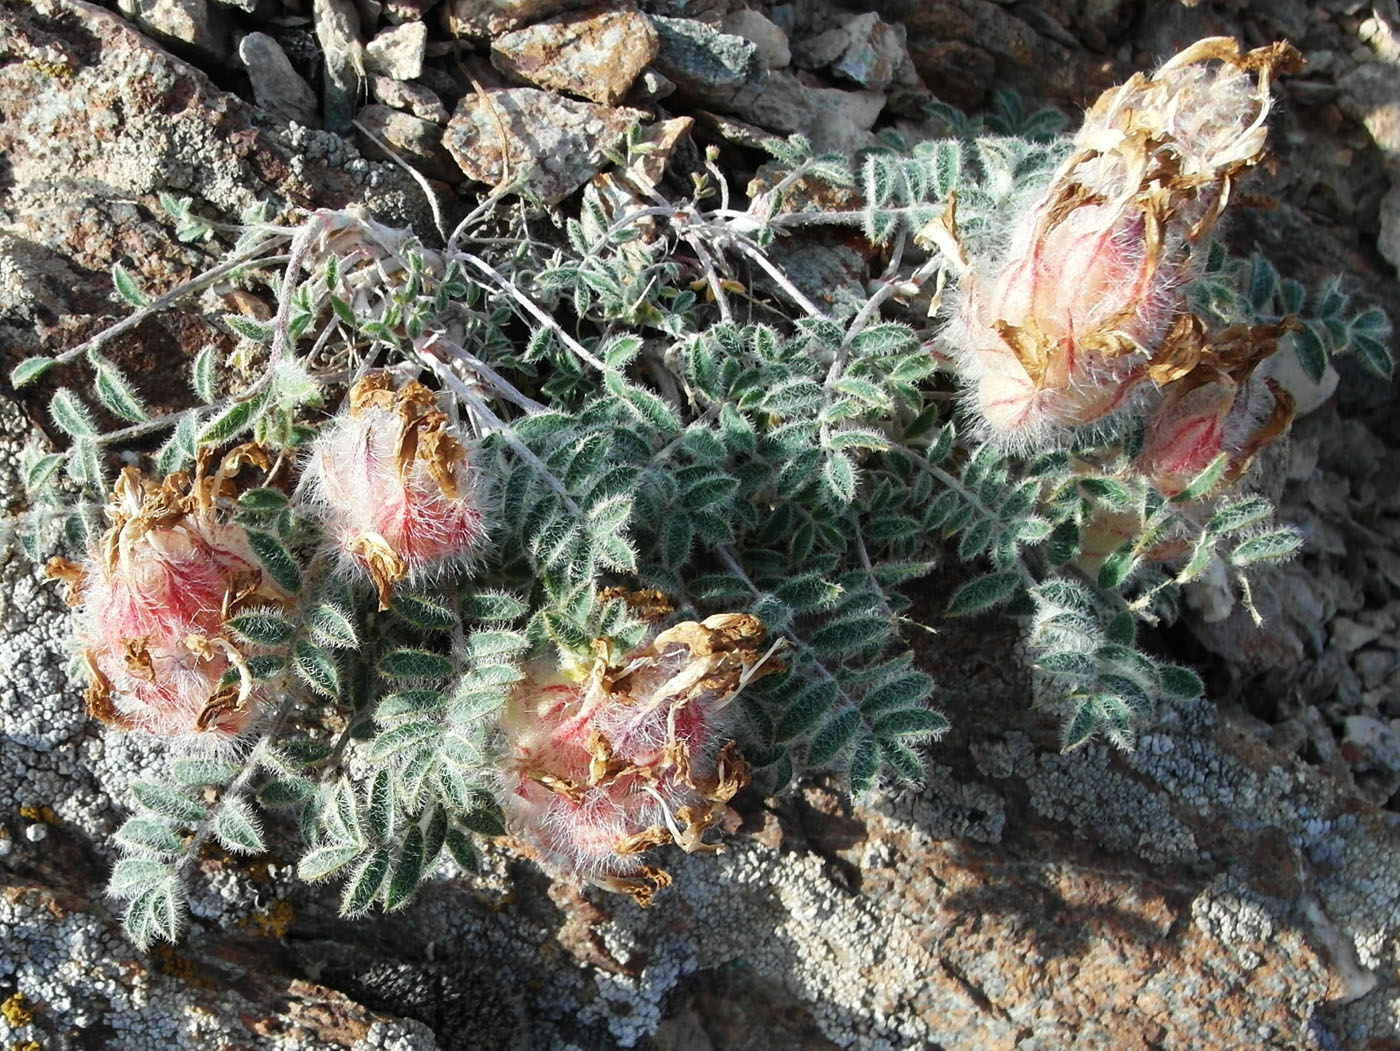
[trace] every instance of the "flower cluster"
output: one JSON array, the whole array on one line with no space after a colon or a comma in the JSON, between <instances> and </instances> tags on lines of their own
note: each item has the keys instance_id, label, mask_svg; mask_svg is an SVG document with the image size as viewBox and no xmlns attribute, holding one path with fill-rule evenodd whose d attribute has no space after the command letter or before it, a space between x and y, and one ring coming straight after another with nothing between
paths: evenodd
<instances>
[{"instance_id":1,"label":"flower cluster","mask_svg":"<svg viewBox=\"0 0 1400 1051\"><path fill-rule=\"evenodd\" d=\"M1131 406L1149 417L1149 440L1140 467L1169 489L1224 450L1241 469L1252 452L1288 424L1288 398L1258 375L1257 367L1276 347L1282 331L1278 326L1210 334L1185 308L1182 291L1240 176L1264 158L1271 76L1300 66L1299 54L1286 43L1243 53L1230 38L1210 38L1182 51L1149 78L1139 74L1097 100L1046 191L1017 222L1001 259L978 265L965 258L952 210L924 233L962 266L957 313L944 338L971 391L972 410L992 439L1027 449Z\"/></svg>"},{"instance_id":2,"label":"flower cluster","mask_svg":"<svg viewBox=\"0 0 1400 1051\"><path fill-rule=\"evenodd\" d=\"M510 746L503 768L501 802L511 832L552 869L578 875L608 889L629 893L643 904L671 879L665 871L642 862L641 855L651 847L674 842L688 852L719 850L702 838L706 830L726 820L728 802L747 781L747 767L727 739L730 703L745 680L778 668L760 657L763 629L756 618L746 614L724 614L667 628L612 669L601 657L581 680L570 678L551 663L537 662L515 692L500 722Z\"/></svg>"},{"instance_id":3,"label":"flower cluster","mask_svg":"<svg viewBox=\"0 0 1400 1051\"><path fill-rule=\"evenodd\" d=\"M312 516L320 520L346 560L367 572L377 588L380 609L387 609L394 584L404 579L419 579L453 565L470 565L481 549L486 537L486 521L469 457L447 414L438 409L438 395L414 380L396 387L391 373L376 371L354 385L349 394L347 411L327 422L315 442L298 489L298 497Z\"/></svg>"},{"instance_id":4,"label":"flower cluster","mask_svg":"<svg viewBox=\"0 0 1400 1051\"><path fill-rule=\"evenodd\" d=\"M221 518L220 504L237 495L234 477L244 465L270 466L264 451L250 443L231 450L211 473L209 457L202 458L193 475L178 471L157 484L130 467L121 472L106 510L110 526L82 565L52 559L48 571L69 583L69 601L77 607L77 634L88 675L86 699L90 713L105 722L164 735L205 733L224 738L242 732L256 717L259 700L246 664L246 646L232 638L226 623L235 613L262 606L282 607L290 597L263 574L244 528Z\"/></svg>"}]
</instances>

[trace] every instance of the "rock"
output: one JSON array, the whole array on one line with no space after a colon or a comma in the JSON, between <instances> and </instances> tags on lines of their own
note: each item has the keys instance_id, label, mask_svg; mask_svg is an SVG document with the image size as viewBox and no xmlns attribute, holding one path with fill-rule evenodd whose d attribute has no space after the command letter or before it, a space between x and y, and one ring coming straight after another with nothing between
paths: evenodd
<instances>
[{"instance_id":1,"label":"rock","mask_svg":"<svg viewBox=\"0 0 1400 1051\"><path fill-rule=\"evenodd\" d=\"M760 75L756 45L741 37L717 31L701 23L653 15L652 22L657 32L660 46L655 62L656 68L676 85L679 93L703 104L721 106L728 104L743 88Z\"/></svg>"},{"instance_id":2,"label":"rock","mask_svg":"<svg viewBox=\"0 0 1400 1051\"><path fill-rule=\"evenodd\" d=\"M956 107L966 110L974 110L983 105L995 77L997 68L995 59L982 48L960 41L942 41L928 45L911 49L911 58L917 70L940 99Z\"/></svg>"},{"instance_id":3,"label":"rock","mask_svg":"<svg viewBox=\"0 0 1400 1051\"><path fill-rule=\"evenodd\" d=\"M675 84L653 68L646 68L640 75L634 85L632 99L639 104L644 105L673 95L677 89Z\"/></svg>"},{"instance_id":4,"label":"rock","mask_svg":"<svg viewBox=\"0 0 1400 1051\"><path fill-rule=\"evenodd\" d=\"M909 50L918 73L931 89L950 102L958 95L982 98L994 87L1012 88L1040 101L1078 106L1121 79L1110 65L1040 34L1018 15L1020 8L984 0L882 0L868 6L888 23L902 23L907 29ZM984 73L985 62L973 58L967 47L993 59L992 73L984 79L958 85L961 76ZM955 41L965 48L951 50L940 46ZM945 59L956 59L954 66L941 65ZM1210 33L1200 31L1192 40Z\"/></svg>"},{"instance_id":5,"label":"rock","mask_svg":"<svg viewBox=\"0 0 1400 1051\"><path fill-rule=\"evenodd\" d=\"M415 117L441 125L446 125L450 116L439 96L433 91L421 83L411 83L380 75L372 75L369 80L371 94L380 104L411 113Z\"/></svg>"},{"instance_id":6,"label":"rock","mask_svg":"<svg viewBox=\"0 0 1400 1051\"><path fill-rule=\"evenodd\" d=\"M1341 648L1344 653L1351 654L1377 639L1381 634L1380 630L1345 617L1338 617L1331 623L1331 642Z\"/></svg>"},{"instance_id":7,"label":"rock","mask_svg":"<svg viewBox=\"0 0 1400 1051\"><path fill-rule=\"evenodd\" d=\"M273 38L263 33L255 32L245 35L239 44L238 55L248 73L257 105L276 118L314 127L319 126L315 92L295 71L285 53Z\"/></svg>"},{"instance_id":8,"label":"rock","mask_svg":"<svg viewBox=\"0 0 1400 1051\"><path fill-rule=\"evenodd\" d=\"M324 55L324 118L328 130L339 133L348 130L359 95L360 80L365 68L364 49L360 39L360 16L352 0L314 0L314 14L316 34Z\"/></svg>"},{"instance_id":9,"label":"rock","mask_svg":"<svg viewBox=\"0 0 1400 1051\"><path fill-rule=\"evenodd\" d=\"M402 81L412 81L421 75L427 38L427 25L420 21L406 23L383 31L376 35L365 48L365 65L368 70Z\"/></svg>"},{"instance_id":10,"label":"rock","mask_svg":"<svg viewBox=\"0 0 1400 1051\"><path fill-rule=\"evenodd\" d=\"M201 58L222 64L229 58L230 42L226 23L218 9L211 10L207 0L119 0L118 9L156 38L178 45L185 45L194 50Z\"/></svg>"},{"instance_id":11,"label":"rock","mask_svg":"<svg viewBox=\"0 0 1400 1051\"><path fill-rule=\"evenodd\" d=\"M444 10L445 24L449 35L479 39L490 38L564 11L585 6L589 0L448 0Z\"/></svg>"},{"instance_id":12,"label":"rock","mask_svg":"<svg viewBox=\"0 0 1400 1051\"><path fill-rule=\"evenodd\" d=\"M382 173L382 190L366 195L366 165L332 135L340 153L317 158L308 148L290 149L287 141L326 133L291 127L275 136L254 126L257 109L215 88L203 74L166 52L114 13L67 1L0 9L0 27L10 59L0 65L0 155L5 156L5 235L0 240L0 372L7 372L19 355L62 352L116 319L108 273L119 260L148 292L157 293L188 279L212 262L208 246L175 243L156 192L191 197L198 212L232 221L260 201L279 215L294 207L343 207L349 200L370 200L378 213L404 223L421 208L422 194L401 171ZM214 318L171 309L160 312L109 347L112 357L133 377L179 368L205 344L232 347ZM182 380L148 392L152 411L182 408L191 396ZM36 418L46 418L47 390L34 394Z\"/></svg>"},{"instance_id":13,"label":"rock","mask_svg":"<svg viewBox=\"0 0 1400 1051\"><path fill-rule=\"evenodd\" d=\"M913 86L918 80L906 47L906 32L902 25L891 25L882 21L872 12L857 17L847 24L848 45L832 68L833 72L869 90L883 91L896 81L905 86Z\"/></svg>"},{"instance_id":14,"label":"rock","mask_svg":"<svg viewBox=\"0 0 1400 1051\"><path fill-rule=\"evenodd\" d=\"M1377 247L1384 258L1400 272L1400 183L1394 183L1380 203L1379 222L1379 231L1377 239Z\"/></svg>"},{"instance_id":15,"label":"rock","mask_svg":"<svg viewBox=\"0 0 1400 1051\"><path fill-rule=\"evenodd\" d=\"M531 88L514 88L464 96L449 124L443 142L467 177L495 186L522 177L525 189L546 204L556 203L584 184L607 163L603 153L645 116L641 111L576 101Z\"/></svg>"},{"instance_id":16,"label":"rock","mask_svg":"<svg viewBox=\"0 0 1400 1051\"><path fill-rule=\"evenodd\" d=\"M897 79L907 87L918 82L906 45L906 32L903 26L886 23L874 11L852 17L844 24L801 42L796 49L797 62L810 70L831 67L833 73L868 90L886 91Z\"/></svg>"},{"instance_id":17,"label":"rock","mask_svg":"<svg viewBox=\"0 0 1400 1051\"><path fill-rule=\"evenodd\" d=\"M1378 689L1400 666L1397 660L1397 655L1394 650L1380 649L1368 649L1357 654L1353 660L1353 665L1364 689L1369 691Z\"/></svg>"},{"instance_id":18,"label":"rock","mask_svg":"<svg viewBox=\"0 0 1400 1051\"><path fill-rule=\"evenodd\" d=\"M363 108L356 119L366 130L395 149L402 159L432 178L450 182L461 181L461 173L443 144L444 129L439 125L383 105L370 105ZM385 156L380 147L362 134L362 151L368 156Z\"/></svg>"},{"instance_id":19,"label":"rock","mask_svg":"<svg viewBox=\"0 0 1400 1051\"><path fill-rule=\"evenodd\" d=\"M437 0L384 0L383 14L388 21L395 24L408 23L416 21L422 21L430 10L436 5Z\"/></svg>"},{"instance_id":20,"label":"rock","mask_svg":"<svg viewBox=\"0 0 1400 1051\"><path fill-rule=\"evenodd\" d=\"M1330 359L1326 362L1321 380L1314 380L1305 371L1291 345L1286 340L1281 349L1264 362L1261 371L1280 385L1292 397L1295 416L1302 417L1318 409L1330 399L1336 390L1340 376Z\"/></svg>"},{"instance_id":21,"label":"rock","mask_svg":"<svg viewBox=\"0 0 1400 1051\"><path fill-rule=\"evenodd\" d=\"M757 11L750 8L739 8L726 14L720 25L723 33L740 37L755 45L758 60L766 70L782 69L789 65L792 58L787 34L773 22Z\"/></svg>"},{"instance_id":22,"label":"rock","mask_svg":"<svg viewBox=\"0 0 1400 1051\"><path fill-rule=\"evenodd\" d=\"M800 132L807 136L817 151L850 151L869 144L870 131L885 105L886 97L878 92L811 87L789 71L777 71L768 75L761 88L747 90L731 100L731 106L739 116L759 126L783 133Z\"/></svg>"},{"instance_id":23,"label":"rock","mask_svg":"<svg viewBox=\"0 0 1400 1051\"><path fill-rule=\"evenodd\" d=\"M1360 64L1339 78L1338 83L1341 90L1340 105L1345 113L1364 125L1390 165L1400 165L1400 76L1395 65L1380 60Z\"/></svg>"},{"instance_id":24,"label":"rock","mask_svg":"<svg viewBox=\"0 0 1400 1051\"><path fill-rule=\"evenodd\" d=\"M659 48L658 37L649 20L635 10L596 7L556 17L492 39L492 63L502 72L543 88L566 92L608 105L615 105L623 99L644 67L656 57Z\"/></svg>"}]
</instances>

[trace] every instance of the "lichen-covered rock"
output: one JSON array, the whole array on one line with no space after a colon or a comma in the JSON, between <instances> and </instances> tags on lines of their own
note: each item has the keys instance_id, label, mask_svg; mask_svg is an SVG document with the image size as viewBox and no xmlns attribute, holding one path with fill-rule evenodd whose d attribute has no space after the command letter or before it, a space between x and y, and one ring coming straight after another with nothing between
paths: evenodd
<instances>
[{"instance_id":1,"label":"lichen-covered rock","mask_svg":"<svg viewBox=\"0 0 1400 1051\"><path fill-rule=\"evenodd\" d=\"M657 35L649 20L636 10L598 7L555 17L492 39L492 63L502 72L542 88L565 92L611 106L623 100L643 68L655 58L659 47Z\"/></svg>"},{"instance_id":2,"label":"lichen-covered rock","mask_svg":"<svg viewBox=\"0 0 1400 1051\"><path fill-rule=\"evenodd\" d=\"M612 108L574 100L531 88L514 88L464 96L444 135L444 144L468 177L495 186L521 179L523 188L546 204L558 202L583 185L607 163L603 152L617 143L631 126L644 118L643 112L622 107Z\"/></svg>"},{"instance_id":3,"label":"lichen-covered rock","mask_svg":"<svg viewBox=\"0 0 1400 1051\"><path fill-rule=\"evenodd\" d=\"M245 35L239 43L238 55L248 73L257 105L278 118L313 126L318 123L317 102L314 91L295 70L284 51L274 38L265 33L253 32Z\"/></svg>"}]
</instances>

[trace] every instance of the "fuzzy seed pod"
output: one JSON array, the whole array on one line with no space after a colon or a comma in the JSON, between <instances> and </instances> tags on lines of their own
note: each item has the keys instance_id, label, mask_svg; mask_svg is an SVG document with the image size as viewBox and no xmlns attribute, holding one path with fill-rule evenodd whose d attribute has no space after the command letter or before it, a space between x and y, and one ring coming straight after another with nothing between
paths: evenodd
<instances>
[{"instance_id":1,"label":"fuzzy seed pod","mask_svg":"<svg viewBox=\"0 0 1400 1051\"><path fill-rule=\"evenodd\" d=\"M368 374L350 390L347 411L326 424L314 445L296 495L310 514L321 522L346 561L368 572L378 592L380 610L387 609L394 584L405 579L420 579L453 566L470 566L485 545L486 522L469 456L431 390L412 380L396 390L389 372Z\"/></svg>"},{"instance_id":2,"label":"fuzzy seed pod","mask_svg":"<svg viewBox=\"0 0 1400 1051\"><path fill-rule=\"evenodd\" d=\"M259 699L245 665L246 651L230 637L225 625L231 615L250 606L282 606L290 596L264 577L242 527L220 520L218 503L237 494L232 478L244 463L268 468L268 458L256 445L234 448L212 475L202 459L193 478L181 471L156 484L129 467L120 475L106 510L110 526L82 566L53 559L48 572L69 583L69 600L76 608L77 633L89 679L86 696L89 713L108 723L167 736L200 733L230 738L244 730L256 717Z\"/></svg>"},{"instance_id":3,"label":"fuzzy seed pod","mask_svg":"<svg viewBox=\"0 0 1400 1051\"><path fill-rule=\"evenodd\" d=\"M600 659L582 681L568 679L552 664L537 664L517 689L500 721L512 748L503 767L501 800L511 832L551 870L581 877L607 889L629 893L642 904L671 879L664 870L642 863L641 854L651 847L674 842L688 852L719 850L702 836L731 813L725 805L747 781L747 768L728 739L729 705L745 678L777 670L776 664L759 667L762 626L749 614L728 614L680 624L661 632L612 671Z\"/></svg>"},{"instance_id":4,"label":"fuzzy seed pod","mask_svg":"<svg viewBox=\"0 0 1400 1051\"><path fill-rule=\"evenodd\" d=\"M1098 99L1044 195L1016 222L1008 248L997 261L968 261L958 238L954 211L922 232L963 269L956 316L945 334L947 348L971 386L972 408L990 438L1009 446L1040 446L1067 430L1096 421L1129 406L1154 401L1153 392L1192 372L1204 348L1185 313L1180 290L1192 277L1199 249L1227 204L1237 179L1263 159L1272 74L1299 68L1301 58L1287 43L1243 53L1232 39L1214 38L1201 41L1170 60L1150 79L1140 74Z\"/></svg>"}]
</instances>

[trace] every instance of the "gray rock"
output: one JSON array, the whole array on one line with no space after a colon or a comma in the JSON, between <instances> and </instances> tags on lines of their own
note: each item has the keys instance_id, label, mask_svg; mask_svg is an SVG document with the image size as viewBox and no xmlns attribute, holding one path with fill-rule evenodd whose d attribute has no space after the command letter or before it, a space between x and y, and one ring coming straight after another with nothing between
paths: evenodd
<instances>
[{"instance_id":1,"label":"gray rock","mask_svg":"<svg viewBox=\"0 0 1400 1051\"><path fill-rule=\"evenodd\" d=\"M448 0L444 10L444 18L447 31L453 36L486 39L561 12L585 6L588 0Z\"/></svg>"},{"instance_id":2,"label":"gray rock","mask_svg":"<svg viewBox=\"0 0 1400 1051\"><path fill-rule=\"evenodd\" d=\"M1380 630L1345 617L1338 617L1331 623L1331 642L1350 655L1376 639L1382 634Z\"/></svg>"},{"instance_id":3,"label":"gray rock","mask_svg":"<svg viewBox=\"0 0 1400 1051\"><path fill-rule=\"evenodd\" d=\"M439 125L383 105L370 105L363 108L357 116L357 124L394 149L403 160L432 178L454 182L460 181L461 173L443 145L444 129ZM384 156L383 149L362 133L362 151L367 156Z\"/></svg>"},{"instance_id":4,"label":"gray rock","mask_svg":"<svg viewBox=\"0 0 1400 1051\"><path fill-rule=\"evenodd\" d=\"M847 90L809 86L796 75L787 71L775 71L767 76L761 88L746 90L731 100L731 107L740 117L759 126L783 133L800 132L807 136L818 151L836 150L849 151L867 145L871 138L870 131L886 103L886 96L880 92Z\"/></svg>"},{"instance_id":5,"label":"gray rock","mask_svg":"<svg viewBox=\"0 0 1400 1051\"><path fill-rule=\"evenodd\" d=\"M360 16L352 0L314 0L314 16L316 35L325 57L324 84L324 117L327 128L335 133L348 130L365 70L364 48L360 38Z\"/></svg>"},{"instance_id":6,"label":"gray rock","mask_svg":"<svg viewBox=\"0 0 1400 1051\"><path fill-rule=\"evenodd\" d=\"M1353 664L1364 690L1376 690L1400 667L1395 650L1375 648L1365 650L1357 654L1353 660Z\"/></svg>"},{"instance_id":7,"label":"gray rock","mask_svg":"<svg viewBox=\"0 0 1400 1051\"><path fill-rule=\"evenodd\" d=\"M633 98L638 104L643 104L656 101L674 95L677 85L662 74L653 68L648 67L642 71L634 85Z\"/></svg>"},{"instance_id":8,"label":"gray rock","mask_svg":"<svg viewBox=\"0 0 1400 1051\"><path fill-rule=\"evenodd\" d=\"M653 16L652 21L659 37L660 49L655 61L656 68L676 85L679 93L706 105L723 106L732 101L742 88L759 78L761 72L755 44L738 36L720 32L701 23L675 18Z\"/></svg>"},{"instance_id":9,"label":"gray rock","mask_svg":"<svg viewBox=\"0 0 1400 1051\"><path fill-rule=\"evenodd\" d=\"M784 69L791 63L792 57L787 33L761 13L750 8L739 8L726 14L719 27L724 33L740 37L754 44L758 59L766 70Z\"/></svg>"},{"instance_id":10,"label":"gray rock","mask_svg":"<svg viewBox=\"0 0 1400 1051\"><path fill-rule=\"evenodd\" d=\"M118 9L150 34L160 39L186 45L204 57L222 64L230 57L230 41L226 19L221 11L211 8L206 0L119 0Z\"/></svg>"},{"instance_id":11,"label":"gray rock","mask_svg":"<svg viewBox=\"0 0 1400 1051\"><path fill-rule=\"evenodd\" d=\"M427 38L427 25L420 21L405 23L383 31L376 35L365 48L365 66L370 71L402 81L414 80L422 74Z\"/></svg>"},{"instance_id":12,"label":"gray rock","mask_svg":"<svg viewBox=\"0 0 1400 1051\"><path fill-rule=\"evenodd\" d=\"M319 126L316 96L311 87L296 72L286 54L273 38L263 33L255 32L245 35L239 43L238 54L250 78L255 100L260 107L276 118L309 126Z\"/></svg>"},{"instance_id":13,"label":"gray rock","mask_svg":"<svg viewBox=\"0 0 1400 1051\"><path fill-rule=\"evenodd\" d=\"M1400 183L1393 184L1380 203L1379 226L1377 245L1381 255L1400 272Z\"/></svg>"},{"instance_id":14,"label":"gray rock","mask_svg":"<svg viewBox=\"0 0 1400 1051\"><path fill-rule=\"evenodd\" d=\"M1341 76L1337 81L1341 91L1339 103L1344 112L1364 125L1390 165L1400 165L1400 71L1395 64L1381 61L1364 62Z\"/></svg>"},{"instance_id":15,"label":"gray rock","mask_svg":"<svg viewBox=\"0 0 1400 1051\"><path fill-rule=\"evenodd\" d=\"M903 26L885 23L873 12L857 16L845 25L847 42L840 56L831 67L834 73L871 91L886 91L897 79L906 86L912 86L917 80L906 46L906 33Z\"/></svg>"},{"instance_id":16,"label":"gray rock","mask_svg":"<svg viewBox=\"0 0 1400 1051\"><path fill-rule=\"evenodd\" d=\"M448 126L443 142L467 177L495 186L522 179L523 188L546 204L556 203L584 184L607 163L604 152L645 116L641 111L621 107L613 108L569 99L532 88L514 88L464 96Z\"/></svg>"},{"instance_id":17,"label":"gray rock","mask_svg":"<svg viewBox=\"0 0 1400 1051\"><path fill-rule=\"evenodd\" d=\"M369 82L371 94L379 103L392 108L405 111L422 120L427 120L440 125L446 125L450 116L440 97L428 87L420 83L411 83L380 75L370 75Z\"/></svg>"},{"instance_id":18,"label":"gray rock","mask_svg":"<svg viewBox=\"0 0 1400 1051\"><path fill-rule=\"evenodd\" d=\"M590 8L579 12L563 15L493 38L491 61L501 72L542 88L566 92L608 105L615 105L624 98L643 69L656 57L659 47L658 36L650 21L641 13L628 9Z\"/></svg>"}]
</instances>

